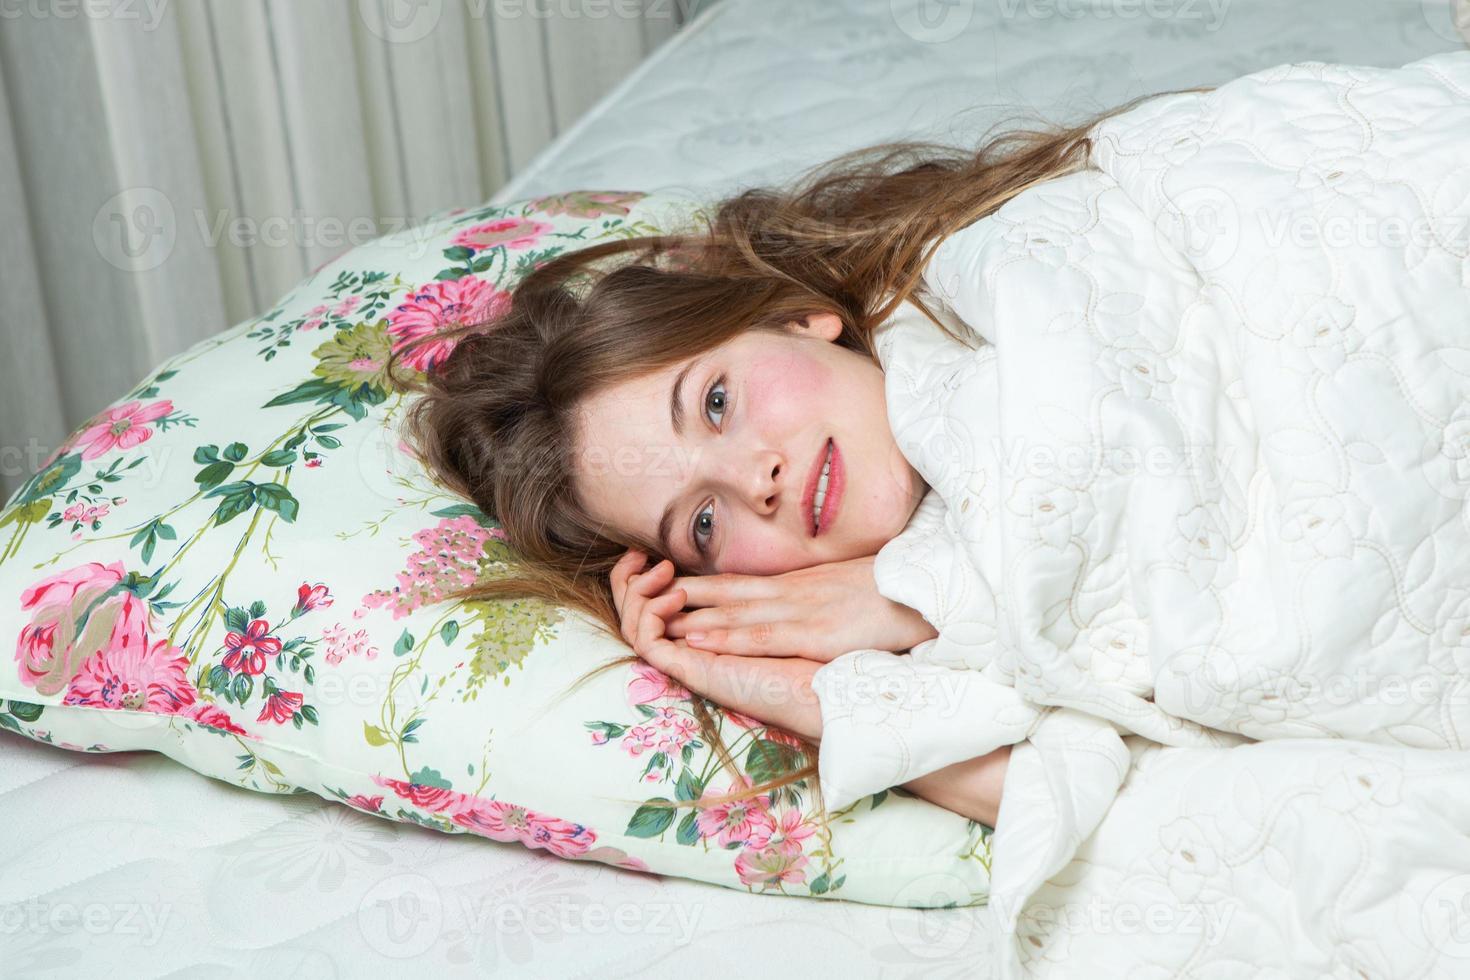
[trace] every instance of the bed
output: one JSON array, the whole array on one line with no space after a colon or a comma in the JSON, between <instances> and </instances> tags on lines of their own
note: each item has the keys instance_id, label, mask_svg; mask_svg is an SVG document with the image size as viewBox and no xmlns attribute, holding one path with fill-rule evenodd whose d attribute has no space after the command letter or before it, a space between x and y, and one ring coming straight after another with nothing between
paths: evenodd
<instances>
[{"instance_id":1,"label":"bed","mask_svg":"<svg viewBox=\"0 0 1470 980\"><path fill-rule=\"evenodd\" d=\"M267 797L203 778L160 755L129 752L91 758L0 734L0 972L23 977L110 971L122 976L398 975L423 972L555 977L728 975L773 961L796 975L969 976L990 942L976 910L926 912L746 895L712 886L560 861L527 850L380 821L310 796ZM917 7L906 0L722 0L707 9L496 195L497 203L569 189L688 188L711 196L782 179L840 151L889 138L916 136L963 142L1021 109L1060 122L1150 92L1214 83L1269 65L1299 59L1390 65L1462 46L1444 5L1431 0L1238 0L1226 4L1207 0L981 0Z\"/></svg>"}]
</instances>

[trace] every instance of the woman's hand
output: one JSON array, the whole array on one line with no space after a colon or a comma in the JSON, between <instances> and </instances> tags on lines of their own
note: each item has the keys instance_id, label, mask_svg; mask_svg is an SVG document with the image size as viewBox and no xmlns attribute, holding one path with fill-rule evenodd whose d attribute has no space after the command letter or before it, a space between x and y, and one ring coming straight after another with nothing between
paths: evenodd
<instances>
[{"instance_id":1,"label":"woman's hand","mask_svg":"<svg viewBox=\"0 0 1470 980\"><path fill-rule=\"evenodd\" d=\"M683 592L692 611L672 614L666 625L668 637L685 639L689 646L717 653L761 657L797 657L825 663L856 649L905 650L938 634L915 610L879 595L873 574L874 556L845 561L822 564L774 576L718 575L679 577L672 582L675 590Z\"/></svg>"},{"instance_id":2,"label":"woman's hand","mask_svg":"<svg viewBox=\"0 0 1470 980\"><path fill-rule=\"evenodd\" d=\"M683 638L672 639L666 635L666 622L683 608L688 598L683 588L669 588L675 578L672 562L664 561L644 572L647 556L631 549L613 568L610 578L623 636L639 657L683 686L721 706L816 742L821 734L820 706L811 688L811 678L821 664L803 659L720 655L707 650L691 648Z\"/></svg>"}]
</instances>

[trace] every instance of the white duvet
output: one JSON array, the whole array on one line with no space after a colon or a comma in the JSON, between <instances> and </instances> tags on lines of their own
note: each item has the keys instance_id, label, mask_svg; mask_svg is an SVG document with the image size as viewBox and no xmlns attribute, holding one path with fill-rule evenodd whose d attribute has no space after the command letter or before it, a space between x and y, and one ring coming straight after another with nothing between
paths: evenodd
<instances>
[{"instance_id":1,"label":"white duvet","mask_svg":"<svg viewBox=\"0 0 1470 980\"><path fill-rule=\"evenodd\" d=\"M924 273L925 292L972 345L946 338L909 303L878 333L891 423L902 450L932 487L907 529L880 551L875 569L881 593L921 611L940 635L905 656L856 650L820 670L815 681L824 716L819 778L831 808L1007 743L1014 749L994 844L992 912L1012 939L1006 970L1065 976L1256 976L1273 963L1284 976L1470 976L1470 746L1470 106L1470 52L1435 56L1396 70L1301 64L1253 74L1210 92L1160 97L1098 126L1088 169L1036 187L945 241Z\"/></svg>"}]
</instances>

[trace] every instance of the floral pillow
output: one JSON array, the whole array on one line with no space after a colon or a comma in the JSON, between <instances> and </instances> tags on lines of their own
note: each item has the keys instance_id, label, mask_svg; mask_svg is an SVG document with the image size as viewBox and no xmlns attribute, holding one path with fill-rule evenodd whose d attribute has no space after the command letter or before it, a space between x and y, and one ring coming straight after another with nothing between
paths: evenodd
<instances>
[{"instance_id":1,"label":"floral pillow","mask_svg":"<svg viewBox=\"0 0 1470 980\"><path fill-rule=\"evenodd\" d=\"M176 356L76 432L0 512L0 635L14 639L14 656L0 655L0 727L77 752L157 750L204 774L265 793L315 793L377 816L608 863L748 889L906 905L981 902L989 889L989 830L900 792L880 794L821 821L810 785L798 784L749 804L673 809L657 804L723 795L732 786L695 722L688 693L643 664L613 669L574 689L578 676L628 651L571 612L533 601L449 602L448 591L502 573L511 552L494 520L437 487L401 441L396 425L407 396L390 388L383 370L390 350L462 322L481 320L508 301L507 289L538 262L587 243L672 229L695 213L698 203L671 193L576 192L507 205L452 210L351 251L317 271L268 312ZM724 739L749 779L764 780L801 764L797 741L731 711L716 715ZM420 347L416 368L449 349L448 341Z\"/></svg>"}]
</instances>

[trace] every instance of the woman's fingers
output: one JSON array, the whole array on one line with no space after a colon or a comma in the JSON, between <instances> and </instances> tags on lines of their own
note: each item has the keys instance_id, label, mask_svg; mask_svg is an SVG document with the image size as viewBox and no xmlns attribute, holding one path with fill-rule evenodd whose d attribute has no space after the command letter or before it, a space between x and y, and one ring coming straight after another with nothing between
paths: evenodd
<instances>
[{"instance_id":1,"label":"woman's fingers","mask_svg":"<svg viewBox=\"0 0 1470 980\"><path fill-rule=\"evenodd\" d=\"M648 557L636 549L629 549L615 564L610 573L609 578L615 607L618 611L620 620L622 619L628 584L631 576L642 569Z\"/></svg>"},{"instance_id":2,"label":"woman's fingers","mask_svg":"<svg viewBox=\"0 0 1470 980\"><path fill-rule=\"evenodd\" d=\"M693 632L709 633L714 630L756 626L761 623L780 623L792 621L802 612L778 600L765 600L757 601L737 600L728 604L695 609L678 613L667 623L668 635L672 637L686 636Z\"/></svg>"},{"instance_id":3,"label":"woman's fingers","mask_svg":"<svg viewBox=\"0 0 1470 980\"><path fill-rule=\"evenodd\" d=\"M752 657L802 657L818 659L809 652L810 645L795 624L785 623L759 622L746 626L689 631L683 637L691 647L713 653Z\"/></svg>"},{"instance_id":4,"label":"woman's fingers","mask_svg":"<svg viewBox=\"0 0 1470 980\"><path fill-rule=\"evenodd\" d=\"M661 641L667 642L664 633L664 620L682 607L686 598L682 589L677 589L648 599L643 603L637 624L635 650L642 651L652 647L654 643Z\"/></svg>"},{"instance_id":5,"label":"woman's fingers","mask_svg":"<svg viewBox=\"0 0 1470 980\"><path fill-rule=\"evenodd\" d=\"M784 593L783 586L775 576L718 574L701 576L682 576L675 579L673 585L685 589L689 597L688 605L695 607L726 605L736 602L780 598Z\"/></svg>"}]
</instances>

